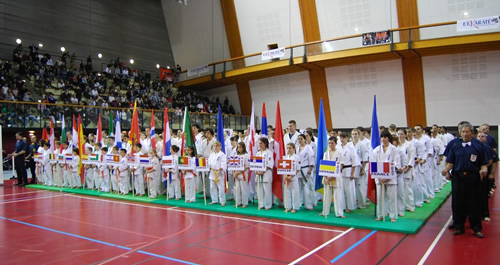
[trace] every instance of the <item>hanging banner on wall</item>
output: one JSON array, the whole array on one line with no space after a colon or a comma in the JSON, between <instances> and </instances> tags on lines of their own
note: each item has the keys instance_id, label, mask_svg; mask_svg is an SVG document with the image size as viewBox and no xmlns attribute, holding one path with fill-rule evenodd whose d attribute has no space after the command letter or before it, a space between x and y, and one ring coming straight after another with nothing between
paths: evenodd
<instances>
[{"instance_id":1,"label":"hanging banner on wall","mask_svg":"<svg viewBox=\"0 0 500 265\"><path fill-rule=\"evenodd\" d=\"M390 43L391 41L391 35L389 30L385 31L365 33L362 36L362 45L365 46L369 46L373 45Z\"/></svg>"},{"instance_id":2,"label":"hanging banner on wall","mask_svg":"<svg viewBox=\"0 0 500 265\"><path fill-rule=\"evenodd\" d=\"M280 58L285 56L285 49L283 46L282 48L272 49L273 50L263 51L262 54L262 60L270 60L276 58Z\"/></svg>"},{"instance_id":3,"label":"hanging banner on wall","mask_svg":"<svg viewBox=\"0 0 500 265\"><path fill-rule=\"evenodd\" d=\"M193 76L198 75L203 73L207 73L209 72L209 68L208 65L202 65L204 66L199 66L194 68L188 69L188 71L187 75L189 76Z\"/></svg>"},{"instance_id":4,"label":"hanging banner on wall","mask_svg":"<svg viewBox=\"0 0 500 265\"><path fill-rule=\"evenodd\" d=\"M490 16L492 17L487 17L472 19L463 20L457 21L457 30L458 32L465 31L482 30L489 29L496 29L500 28L500 16Z\"/></svg>"}]
</instances>

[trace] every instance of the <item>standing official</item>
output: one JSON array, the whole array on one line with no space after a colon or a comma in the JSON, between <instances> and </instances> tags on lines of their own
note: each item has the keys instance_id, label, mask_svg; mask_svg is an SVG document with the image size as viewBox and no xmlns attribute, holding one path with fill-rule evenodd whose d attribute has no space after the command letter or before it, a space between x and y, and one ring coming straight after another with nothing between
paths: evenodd
<instances>
[{"instance_id":1,"label":"standing official","mask_svg":"<svg viewBox=\"0 0 500 265\"><path fill-rule=\"evenodd\" d=\"M26 142L22 139L22 133L17 131L16 135L16 139L17 141L15 147L15 151L7 156L10 157L14 157L15 168L18 179L18 183L15 185L24 186L28 184L28 182L26 169L25 162L25 157L26 151L28 147ZM34 175L33 178L35 177Z\"/></svg>"},{"instance_id":2,"label":"standing official","mask_svg":"<svg viewBox=\"0 0 500 265\"><path fill-rule=\"evenodd\" d=\"M482 143L476 139L472 139L473 126L469 124L465 124L461 126L460 132L461 138L453 143L448 145L448 149L445 168L442 172L442 175L450 178L449 171L453 169L452 176L452 207L455 231L453 235L460 235L465 233L465 220L468 216L470 226L474 231L474 235L479 238L483 238L481 219L481 207L479 207L481 202L481 180L487 175L487 157L485 149Z\"/></svg>"}]
</instances>

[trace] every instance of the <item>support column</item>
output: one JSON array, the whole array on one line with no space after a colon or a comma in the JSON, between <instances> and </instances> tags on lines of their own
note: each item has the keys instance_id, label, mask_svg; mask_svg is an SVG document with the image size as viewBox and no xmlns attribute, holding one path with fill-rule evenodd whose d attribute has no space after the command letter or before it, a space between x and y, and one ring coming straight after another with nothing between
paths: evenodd
<instances>
[{"instance_id":1,"label":"support column","mask_svg":"<svg viewBox=\"0 0 500 265\"><path fill-rule=\"evenodd\" d=\"M238 22L237 16L234 3L234 0L220 0L228 43L231 58L239 57L244 55L242 45ZM251 115L251 106L252 98L251 93L250 86L248 81L241 81L236 83L240 105L241 111L243 115ZM233 69L236 69L245 67L245 63L244 59L240 59L242 60L233 61Z\"/></svg>"},{"instance_id":2,"label":"support column","mask_svg":"<svg viewBox=\"0 0 500 265\"><path fill-rule=\"evenodd\" d=\"M427 125L426 117L425 94L424 79L423 72L422 59L416 52L407 52L409 53L400 54L403 56L402 61L402 66L404 86L407 123L408 126L413 126L417 124ZM417 0L396 0L397 8L399 28L419 25ZM420 39L419 30L411 30L411 40L410 38L409 31L404 31L400 32L400 38L401 42L406 42L418 40Z\"/></svg>"},{"instance_id":3,"label":"support column","mask_svg":"<svg viewBox=\"0 0 500 265\"><path fill-rule=\"evenodd\" d=\"M330 107L328 87L324 68L316 66L310 65L306 68L308 68L311 90L317 126L319 126L319 114L320 100L323 99L323 104L325 115L327 129L332 129L332 123ZM316 6L315 1L307 0L298 0L301 17L303 33L305 42L309 42L316 41L321 39ZM307 55L316 54L321 52L321 45L314 45L306 48Z\"/></svg>"}]
</instances>

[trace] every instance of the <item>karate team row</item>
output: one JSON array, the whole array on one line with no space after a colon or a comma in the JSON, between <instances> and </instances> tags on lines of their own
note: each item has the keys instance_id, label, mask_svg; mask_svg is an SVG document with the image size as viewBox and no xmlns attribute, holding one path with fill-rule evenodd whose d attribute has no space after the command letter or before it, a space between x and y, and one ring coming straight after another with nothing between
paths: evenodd
<instances>
[{"instance_id":1,"label":"karate team row","mask_svg":"<svg viewBox=\"0 0 500 265\"><path fill-rule=\"evenodd\" d=\"M308 131L301 135L298 131L284 135L286 154L283 158L296 160L296 174L281 176L283 180L285 211L295 212L303 206L311 211L322 196L325 203L322 215L330 215L330 203L334 196L335 216L345 218L344 211L349 212L358 208L363 209L367 203L367 161L392 162L396 164L397 178L384 182L386 211L394 222L398 216L404 216L405 210L412 212L425 202L429 203L446 181L439 175L443 165L441 161L444 148L443 141L412 129L408 132L402 128L396 135L389 135L387 148L372 150L370 142L358 129L353 129L351 135L341 134L338 142L336 137L330 138L328 151L324 154L323 159L339 161L342 166L342 178L322 178L325 189L324 195L315 193L315 164L316 146L312 132ZM193 203L196 199L196 193L204 191L205 195L211 197L211 204L219 203L224 206L227 200L236 199L236 205L245 207L254 196L258 199L260 208L268 209L272 207L273 200L272 196L273 138L256 138L259 150L255 156L262 157L265 162L266 170L249 172L249 136L243 139L233 136L226 141L226 155L221 150L221 144L209 133L208 137L202 137L201 133L196 136L196 146L186 148L192 170L178 170L176 161L172 169L162 168L161 163L162 144L158 143L156 148L145 149L146 141L133 147L137 156L148 153L150 157L150 166L141 166L136 162L130 164L126 155L131 153L131 148L128 143L124 143L122 150L115 146L108 148L99 143L86 143L86 154L97 153L103 157L108 154L121 155L118 165L109 165L105 163L87 164L83 166L87 188L98 189L104 192L127 194L134 188L136 196L144 196L147 189L151 198L166 192L170 198L180 199L182 195L180 178L184 180L185 200ZM79 150L72 147L71 142L62 143L62 149L57 141L53 155L49 143L44 143L38 151L42 155L37 164L37 179L46 185L70 187L82 187L78 171L79 163ZM236 155L244 157L244 171L227 171L227 157ZM209 173L197 171L195 167L194 147L199 155L207 158ZM73 154L71 161L57 161L58 154ZM175 144L170 147L175 162L179 153L179 147ZM377 197L381 196L381 183L377 179ZM382 217L382 206L379 202L377 212L378 219Z\"/></svg>"}]
</instances>

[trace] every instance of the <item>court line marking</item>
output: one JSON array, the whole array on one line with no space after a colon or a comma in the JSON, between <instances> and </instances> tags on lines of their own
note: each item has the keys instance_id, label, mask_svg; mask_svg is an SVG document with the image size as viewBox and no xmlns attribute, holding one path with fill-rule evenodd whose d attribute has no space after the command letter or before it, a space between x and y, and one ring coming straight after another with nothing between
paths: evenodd
<instances>
[{"instance_id":1,"label":"court line marking","mask_svg":"<svg viewBox=\"0 0 500 265\"><path fill-rule=\"evenodd\" d=\"M337 261L349 252L359 245L367 239L377 232L377 230L373 230L373 231L357 242L343 252L339 255L330 261L331 263L335 263Z\"/></svg>"},{"instance_id":2,"label":"court line marking","mask_svg":"<svg viewBox=\"0 0 500 265\"><path fill-rule=\"evenodd\" d=\"M0 197L8 196L21 195L33 193L38 193L45 192L47 191L35 191L31 192L26 192L18 193L6 194L0 195Z\"/></svg>"},{"instance_id":3,"label":"court line marking","mask_svg":"<svg viewBox=\"0 0 500 265\"><path fill-rule=\"evenodd\" d=\"M347 230L333 238L326 242L314 249L302 256L288 264L292 265L296 264L306 258L313 254L325 246L333 242L342 237L346 234L355 229L353 228L352 227Z\"/></svg>"},{"instance_id":4,"label":"court line marking","mask_svg":"<svg viewBox=\"0 0 500 265\"><path fill-rule=\"evenodd\" d=\"M82 239L93 242L103 244L109 246L115 247L126 250L131 250L133 249L127 247L107 242L79 235L58 230L53 229L46 227L33 224L4 217L0 216L0 219L6 220L12 222L29 226L57 233ZM140 252L140 253L160 258L172 261L180 262L181 263L188 264L197 265L196 263L192 263L190 262L164 256L157 254L145 251L137 251Z\"/></svg>"},{"instance_id":5,"label":"court line marking","mask_svg":"<svg viewBox=\"0 0 500 265\"><path fill-rule=\"evenodd\" d=\"M163 207L145 205L126 202L120 201L109 200L83 196L70 194L64 194L64 196L67 196L92 200L108 202L120 204L137 206L155 209L166 210L188 213L207 216L223 218L238 220L254 222L268 224L278 225L282 226L300 228L307 229L324 231L342 233L346 231L346 230L327 229L325 228L309 227L305 226L288 224L272 222L268 221L262 221L243 218L212 214L196 212L194 211L190 211L182 209L178 209L178 207L163 208Z\"/></svg>"},{"instance_id":6,"label":"court line marking","mask_svg":"<svg viewBox=\"0 0 500 265\"><path fill-rule=\"evenodd\" d=\"M54 195L46 196L38 196L34 195L36 196L29 196L25 197L13 198L5 200L1 200L0 203L4 202L8 202L17 201L25 199L40 198L49 197Z\"/></svg>"},{"instance_id":7,"label":"court line marking","mask_svg":"<svg viewBox=\"0 0 500 265\"><path fill-rule=\"evenodd\" d=\"M448 220L444 225L441 230L432 243L424 255L419 262L418 265L423 265L435 247L442 236L443 235L452 219L452 216L450 216Z\"/></svg>"},{"instance_id":8,"label":"court line marking","mask_svg":"<svg viewBox=\"0 0 500 265\"><path fill-rule=\"evenodd\" d=\"M40 199L51 198L65 196L63 195L54 195L54 196L38 197L30 199L18 200L10 201L0 202L0 206L2 204L6 204L20 202L33 200Z\"/></svg>"}]
</instances>

